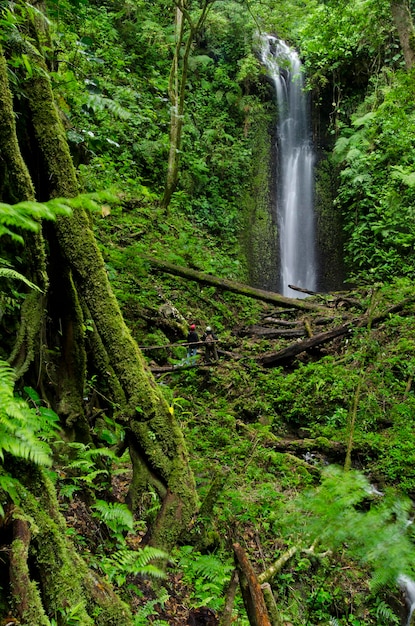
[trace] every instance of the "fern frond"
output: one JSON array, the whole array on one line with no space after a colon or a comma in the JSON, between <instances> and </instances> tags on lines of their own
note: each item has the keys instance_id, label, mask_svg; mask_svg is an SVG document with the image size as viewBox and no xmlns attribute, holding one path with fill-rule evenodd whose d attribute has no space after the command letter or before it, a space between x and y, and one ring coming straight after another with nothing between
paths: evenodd
<instances>
[{"instance_id":1,"label":"fern frond","mask_svg":"<svg viewBox=\"0 0 415 626\"><path fill-rule=\"evenodd\" d=\"M81 481L88 485L92 485L97 476L108 473L104 470L97 469L99 470L89 471L86 475L82 476L78 476L80 482Z\"/></svg>"},{"instance_id":2,"label":"fern frond","mask_svg":"<svg viewBox=\"0 0 415 626\"><path fill-rule=\"evenodd\" d=\"M131 512L125 504L117 503L108 503L103 500L97 500L95 504L91 508L96 510L94 516L99 518L103 522L114 532L131 531L133 530L133 517Z\"/></svg>"},{"instance_id":3,"label":"fern frond","mask_svg":"<svg viewBox=\"0 0 415 626\"><path fill-rule=\"evenodd\" d=\"M47 443L39 438L39 420L37 412L29 407L24 400L17 398L13 395L14 379L14 371L5 361L0 361L0 457L4 458L5 452L17 457L32 461L37 464L45 466L51 466L51 451Z\"/></svg>"},{"instance_id":4,"label":"fern frond","mask_svg":"<svg viewBox=\"0 0 415 626\"><path fill-rule=\"evenodd\" d=\"M390 606L386 604L382 599L378 604L376 608L376 615L378 623L385 624L395 624L395 625L400 623L399 619Z\"/></svg>"},{"instance_id":5,"label":"fern frond","mask_svg":"<svg viewBox=\"0 0 415 626\"><path fill-rule=\"evenodd\" d=\"M18 504L19 502L18 490L19 482L8 474L2 471L0 474L0 491L3 491L12 500L14 504ZM0 518L4 516L4 510L0 502Z\"/></svg>"},{"instance_id":6,"label":"fern frond","mask_svg":"<svg viewBox=\"0 0 415 626\"><path fill-rule=\"evenodd\" d=\"M126 120L131 117L131 113L125 109L118 103L111 99L101 96L98 94L89 94L87 100L86 105L94 111L95 113L106 109L110 111L112 114L120 119Z\"/></svg>"},{"instance_id":7,"label":"fern frond","mask_svg":"<svg viewBox=\"0 0 415 626\"><path fill-rule=\"evenodd\" d=\"M128 575L140 576L144 576L155 579L162 579L166 577L166 572L149 562L156 560L166 561L169 557L164 551L148 546L136 551L124 548L115 552L110 556L102 558L100 565L102 569L111 581L116 581L118 586L122 586L126 581Z\"/></svg>"},{"instance_id":8,"label":"fern frond","mask_svg":"<svg viewBox=\"0 0 415 626\"><path fill-rule=\"evenodd\" d=\"M0 267L0 278L5 278L9 279L18 280L22 282L31 288L40 292L43 291L39 287L30 281L18 272L10 268Z\"/></svg>"}]
</instances>

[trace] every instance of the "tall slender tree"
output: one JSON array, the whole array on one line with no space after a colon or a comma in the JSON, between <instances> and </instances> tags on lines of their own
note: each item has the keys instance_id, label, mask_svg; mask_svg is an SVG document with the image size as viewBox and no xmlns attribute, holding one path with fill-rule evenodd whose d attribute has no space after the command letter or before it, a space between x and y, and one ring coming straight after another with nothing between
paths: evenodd
<instances>
[{"instance_id":1,"label":"tall slender tree","mask_svg":"<svg viewBox=\"0 0 415 626\"><path fill-rule=\"evenodd\" d=\"M164 193L161 203L162 209L167 210L178 181L180 154L184 121L186 85L189 66L189 59L195 38L204 24L210 8L216 0L202 0L202 2L191 2L191 0L174 0L175 8L175 45L169 80L170 118L170 144L167 171Z\"/></svg>"}]
</instances>

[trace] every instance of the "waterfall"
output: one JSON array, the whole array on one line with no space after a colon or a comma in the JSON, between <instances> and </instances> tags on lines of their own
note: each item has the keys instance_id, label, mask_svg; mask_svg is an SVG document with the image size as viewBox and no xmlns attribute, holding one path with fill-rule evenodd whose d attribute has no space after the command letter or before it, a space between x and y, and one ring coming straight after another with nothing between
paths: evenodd
<instances>
[{"instance_id":1,"label":"waterfall","mask_svg":"<svg viewBox=\"0 0 415 626\"><path fill-rule=\"evenodd\" d=\"M300 293L289 288L289 284L313 291L316 289L316 269L314 199L314 159L307 102L307 95L304 91L301 64L297 53L280 40L272 36L266 35L262 37L261 59L275 85L278 107L277 133L278 161L274 192L276 199L280 257L280 290L283 295L294 297L301 297Z\"/></svg>"},{"instance_id":2,"label":"waterfall","mask_svg":"<svg viewBox=\"0 0 415 626\"><path fill-rule=\"evenodd\" d=\"M415 582L411 579L405 576L401 575L398 579L398 583L401 588L405 591L406 599L407 604L409 613L407 621L405 626L410 626L415 608Z\"/></svg>"}]
</instances>

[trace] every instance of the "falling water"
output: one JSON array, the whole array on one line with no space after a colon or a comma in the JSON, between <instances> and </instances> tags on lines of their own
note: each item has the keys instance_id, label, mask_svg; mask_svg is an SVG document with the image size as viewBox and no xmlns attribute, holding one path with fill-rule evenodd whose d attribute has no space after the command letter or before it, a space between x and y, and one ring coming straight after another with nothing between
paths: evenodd
<instances>
[{"instance_id":1,"label":"falling water","mask_svg":"<svg viewBox=\"0 0 415 626\"><path fill-rule=\"evenodd\" d=\"M312 291L316 289L316 268L314 210L313 204L314 188L314 156L312 146L306 94L303 88L303 78L298 54L283 42L272 36L267 35L262 38L262 61L274 83L278 102L277 138L278 144L278 170L276 178L277 213L278 219L280 254L280 289L283 295L300 298L300 293L289 288L289 284Z\"/></svg>"},{"instance_id":2,"label":"falling water","mask_svg":"<svg viewBox=\"0 0 415 626\"><path fill-rule=\"evenodd\" d=\"M406 625L410 626L415 608L415 582L409 578L405 576L401 575L398 579L398 583L401 588L405 591L407 604L409 613Z\"/></svg>"}]
</instances>

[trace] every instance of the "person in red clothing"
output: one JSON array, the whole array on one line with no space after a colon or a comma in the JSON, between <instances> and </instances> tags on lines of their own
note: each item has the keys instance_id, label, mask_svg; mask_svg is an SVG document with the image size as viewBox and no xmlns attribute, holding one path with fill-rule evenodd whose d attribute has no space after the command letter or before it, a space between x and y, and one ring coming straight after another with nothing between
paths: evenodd
<instances>
[{"instance_id":1,"label":"person in red clothing","mask_svg":"<svg viewBox=\"0 0 415 626\"><path fill-rule=\"evenodd\" d=\"M199 342L199 337L197 331L196 333L196 328L195 324L191 324L189 328L189 332L187 337L187 341L189 344L187 350L187 356L188 358L195 357L197 353L197 345L193 344Z\"/></svg>"}]
</instances>

